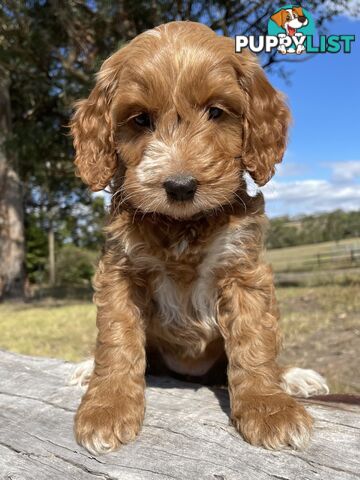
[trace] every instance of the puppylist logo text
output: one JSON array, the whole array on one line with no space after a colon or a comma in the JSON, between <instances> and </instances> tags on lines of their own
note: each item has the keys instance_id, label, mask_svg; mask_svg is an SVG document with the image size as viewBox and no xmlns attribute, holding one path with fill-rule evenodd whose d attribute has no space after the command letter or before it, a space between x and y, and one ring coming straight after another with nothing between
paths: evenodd
<instances>
[{"instance_id":1,"label":"puppylist logo text","mask_svg":"<svg viewBox=\"0 0 360 480\"><path fill-rule=\"evenodd\" d=\"M248 48L255 53L265 52L270 53L275 47L281 55L294 54L299 55L303 53L351 53L351 48L352 44L355 40L355 35L321 35L315 40L315 23L310 13L299 5L287 5L275 11L268 20L268 34L263 36L250 36L236 35L235 40L235 52L240 53L244 48Z\"/></svg>"}]
</instances>

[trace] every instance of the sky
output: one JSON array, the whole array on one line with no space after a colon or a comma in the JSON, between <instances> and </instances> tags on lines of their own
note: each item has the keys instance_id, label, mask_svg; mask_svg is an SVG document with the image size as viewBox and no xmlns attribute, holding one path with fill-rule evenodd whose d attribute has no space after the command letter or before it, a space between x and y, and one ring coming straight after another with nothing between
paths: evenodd
<instances>
[{"instance_id":1,"label":"sky","mask_svg":"<svg viewBox=\"0 0 360 480\"><path fill-rule=\"evenodd\" d=\"M266 211L269 216L308 214L323 211L329 211L339 208L346 210L358 210L360 206L360 19L355 20L342 16L335 19L327 25L328 34L355 34L356 38L350 54L316 54L309 61L284 64L291 72L289 85L276 74L268 74L268 78L274 86L286 94L292 113L293 121L287 150L283 161L272 180L262 189L266 199Z\"/></svg>"}]
</instances>

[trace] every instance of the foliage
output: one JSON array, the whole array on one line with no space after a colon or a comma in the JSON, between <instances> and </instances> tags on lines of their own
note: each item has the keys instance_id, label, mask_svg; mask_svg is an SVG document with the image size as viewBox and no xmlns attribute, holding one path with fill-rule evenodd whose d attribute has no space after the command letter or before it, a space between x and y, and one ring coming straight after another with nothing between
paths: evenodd
<instances>
[{"instance_id":1,"label":"foliage","mask_svg":"<svg viewBox=\"0 0 360 480\"><path fill-rule=\"evenodd\" d=\"M97 254L94 252L71 245L65 245L59 250L56 263L57 273L56 278L59 285L71 284L69 285L89 284L94 273L94 267L96 262Z\"/></svg>"},{"instance_id":2,"label":"foliage","mask_svg":"<svg viewBox=\"0 0 360 480\"><path fill-rule=\"evenodd\" d=\"M275 218L270 221L270 227L268 232L267 241L267 248L279 248L287 246L291 246L296 245L297 233L297 228L291 224L289 217L283 217Z\"/></svg>"},{"instance_id":3,"label":"foliage","mask_svg":"<svg viewBox=\"0 0 360 480\"><path fill-rule=\"evenodd\" d=\"M90 205L73 206L73 215L69 214L58 220L55 238L57 283L71 283L75 284L88 282L93 272L94 257L99 251L103 242L103 227L105 212L104 197L95 197ZM26 242L27 246L26 257L27 273L30 283L45 284L48 279L48 241L47 230L48 220L45 212L40 206L28 211L25 222Z\"/></svg>"},{"instance_id":4,"label":"foliage","mask_svg":"<svg viewBox=\"0 0 360 480\"><path fill-rule=\"evenodd\" d=\"M333 212L314 215L300 216L292 220L287 216L276 218L271 220L267 240L267 248L279 248L291 246L309 244L330 241L337 241L360 236L360 211L344 212L339 209Z\"/></svg>"},{"instance_id":5,"label":"foliage","mask_svg":"<svg viewBox=\"0 0 360 480\"><path fill-rule=\"evenodd\" d=\"M77 205L73 215L67 215L58 226L56 234L56 239L58 247L67 242L71 242L76 246L92 250L99 251L104 240L103 231L106 209L103 196L98 196L93 198L90 205Z\"/></svg>"},{"instance_id":6,"label":"foliage","mask_svg":"<svg viewBox=\"0 0 360 480\"><path fill-rule=\"evenodd\" d=\"M27 273L29 281L33 283L37 283L41 284L45 282L48 257L48 241L46 232L42 227L42 218L38 218L35 212L29 212L25 220L26 246L26 259Z\"/></svg>"}]
</instances>

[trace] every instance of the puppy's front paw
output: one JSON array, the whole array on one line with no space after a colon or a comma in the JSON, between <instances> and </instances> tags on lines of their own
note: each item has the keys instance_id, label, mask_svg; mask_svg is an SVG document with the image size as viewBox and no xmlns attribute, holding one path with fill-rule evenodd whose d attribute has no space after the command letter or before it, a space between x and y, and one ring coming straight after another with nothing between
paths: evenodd
<instances>
[{"instance_id":1,"label":"puppy's front paw","mask_svg":"<svg viewBox=\"0 0 360 480\"><path fill-rule=\"evenodd\" d=\"M144 404L139 405L134 403L131 399L126 398L122 400L117 399L115 405L89 400L83 400L77 412L75 419L75 434L77 442L83 446L92 454L103 454L117 449L121 444L125 444L135 439L141 428L144 415Z\"/></svg>"},{"instance_id":2,"label":"puppy's front paw","mask_svg":"<svg viewBox=\"0 0 360 480\"><path fill-rule=\"evenodd\" d=\"M300 54L304 52L305 52L305 46L303 45L298 45L296 49L296 54Z\"/></svg>"},{"instance_id":3,"label":"puppy's front paw","mask_svg":"<svg viewBox=\"0 0 360 480\"><path fill-rule=\"evenodd\" d=\"M257 445L261 445L269 449L281 449L289 446L295 449L303 449L309 441L313 423L312 417L306 411L303 406L298 403L288 395L280 393L279 394L266 396L252 396L239 402L235 411L232 416L233 423L237 429L250 444Z\"/></svg>"}]
</instances>

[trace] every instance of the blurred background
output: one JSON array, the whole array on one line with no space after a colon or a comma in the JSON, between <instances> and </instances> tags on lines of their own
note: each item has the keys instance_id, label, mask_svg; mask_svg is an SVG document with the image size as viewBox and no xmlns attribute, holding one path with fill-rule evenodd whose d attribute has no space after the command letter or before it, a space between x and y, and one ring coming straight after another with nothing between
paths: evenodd
<instances>
[{"instance_id":1,"label":"blurred background","mask_svg":"<svg viewBox=\"0 0 360 480\"><path fill-rule=\"evenodd\" d=\"M205 23L222 35L266 34L268 20L274 10L289 2L226 0L209 2L186 0L119 1L101 0L77 1L30 1L2 0L0 11L0 347L25 354L51 356L77 361L91 354L95 339L95 309L91 302L91 280L103 240L102 230L108 201L106 194L91 195L74 175L72 145L67 126L74 101L88 95L94 83L94 75L106 57L142 31L168 21L188 19ZM360 49L356 41L350 54L320 54L289 58L276 53L264 54L259 58L272 83L286 94L293 113L293 126L287 153L273 180L263 188L271 224L267 240L268 258L274 268L284 336L283 363L315 368L328 378L333 392L360 392L358 357L360 346L360 200L359 79ZM315 18L318 34L360 34L360 1L314 0L301 3Z\"/></svg>"}]
</instances>

